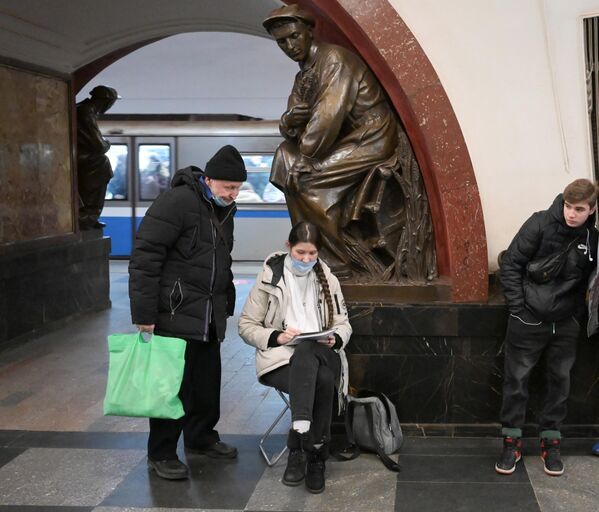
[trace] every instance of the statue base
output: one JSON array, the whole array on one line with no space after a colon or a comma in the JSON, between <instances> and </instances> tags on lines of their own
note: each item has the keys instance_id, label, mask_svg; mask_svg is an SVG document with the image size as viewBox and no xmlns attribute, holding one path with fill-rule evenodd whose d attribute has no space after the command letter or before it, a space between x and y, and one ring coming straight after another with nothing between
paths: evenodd
<instances>
[{"instance_id":1,"label":"statue base","mask_svg":"<svg viewBox=\"0 0 599 512\"><path fill-rule=\"evenodd\" d=\"M449 302L451 295L451 287L448 280L440 278L430 283L409 285L382 283L345 283L341 280L341 285L344 297L346 302L391 303L399 303L403 304L422 303Z\"/></svg>"},{"instance_id":2,"label":"statue base","mask_svg":"<svg viewBox=\"0 0 599 512\"><path fill-rule=\"evenodd\" d=\"M63 325L68 321L81 314L110 308L109 285L109 263L110 241L99 228L76 234L13 244L0 248L0 290L0 344L9 340L21 340Z\"/></svg>"}]
</instances>

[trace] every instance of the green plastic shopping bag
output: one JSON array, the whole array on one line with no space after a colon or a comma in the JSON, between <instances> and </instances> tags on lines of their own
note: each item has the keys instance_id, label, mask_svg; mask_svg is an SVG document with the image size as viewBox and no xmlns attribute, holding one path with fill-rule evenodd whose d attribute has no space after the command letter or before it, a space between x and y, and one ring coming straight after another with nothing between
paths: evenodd
<instances>
[{"instance_id":1,"label":"green plastic shopping bag","mask_svg":"<svg viewBox=\"0 0 599 512\"><path fill-rule=\"evenodd\" d=\"M107 387L104 402L104 414L109 415L177 419L184 415L183 407L178 395L184 372L186 341L182 339L152 335L149 341L145 341L143 335L139 332L134 334L116 334L108 336L109 364Z\"/></svg>"}]
</instances>

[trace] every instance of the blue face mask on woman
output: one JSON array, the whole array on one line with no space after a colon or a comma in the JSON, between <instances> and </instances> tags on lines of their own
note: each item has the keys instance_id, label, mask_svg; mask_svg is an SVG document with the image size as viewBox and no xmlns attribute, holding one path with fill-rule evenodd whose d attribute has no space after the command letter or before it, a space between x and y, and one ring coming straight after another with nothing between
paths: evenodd
<instances>
[{"instance_id":1,"label":"blue face mask on woman","mask_svg":"<svg viewBox=\"0 0 599 512\"><path fill-rule=\"evenodd\" d=\"M307 263L305 263L292 257L291 258L292 266L298 271L301 273L306 273L310 271L315 265L317 261L317 260L312 261Z\"/></svg>"}]
</instances>

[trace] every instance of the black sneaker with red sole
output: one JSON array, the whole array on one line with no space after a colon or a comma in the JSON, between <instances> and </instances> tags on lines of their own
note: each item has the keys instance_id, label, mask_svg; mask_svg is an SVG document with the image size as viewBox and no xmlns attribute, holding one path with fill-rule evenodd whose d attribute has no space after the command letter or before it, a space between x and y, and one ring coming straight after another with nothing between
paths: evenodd
<instances>
[{"instance_id":1,"label":"black sneaker with red sole","mask_svg":"<svg viewBox=\"0 0 599 512\"><path fill-rule=\"evenodd\" d=\"M495 469L497 473L507 475L514 473L517 462L521 461L522 445L522 441L518 438L505 437L503 441L503 451L500 458L495 465Z\"/></svg>"}]
</instances>

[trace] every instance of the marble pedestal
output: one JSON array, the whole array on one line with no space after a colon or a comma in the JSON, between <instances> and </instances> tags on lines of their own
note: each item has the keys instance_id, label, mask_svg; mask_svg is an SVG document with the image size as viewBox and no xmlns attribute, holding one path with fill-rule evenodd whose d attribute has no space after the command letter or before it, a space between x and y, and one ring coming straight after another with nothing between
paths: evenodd
<instances>
[{"instance_id":1,"label":"marble pedestal","mask_svg":"<svg viewBox=\"0 0 599 512\"><path fill-rule=\"evenodd\" d=\"M506 306L498 301L493 304L475 305L436 304L422 305L390 305L347 302L354 333L346 350L349 362L351 386L360 389L373 389L386 393L396 405L400 420L409 434L458 436L481 435L498 435L503 369L503 343L507 321ZM579 340L577 361L572 372L571 395L564 433L570 435L599 436L599 395L596 382L599 371L599 340ZM535 420L542 405L544 377L541 366L531 375L526 435L536 435Z\"/></svg>"},{"instance_id":2,"label":"marble pedestal","mask_svg":"<svg viewBox=\"0 0 599 512\"><path fill-rule=\"evenodd\" d=\"M77 315L109 308L111 304L109 296L109 267L110 239L102 236L102 230L92 230L60 239L49 239L0 247L0 344L15 338L25 337L65 322Z\"/></svg>"}]
</instances>

